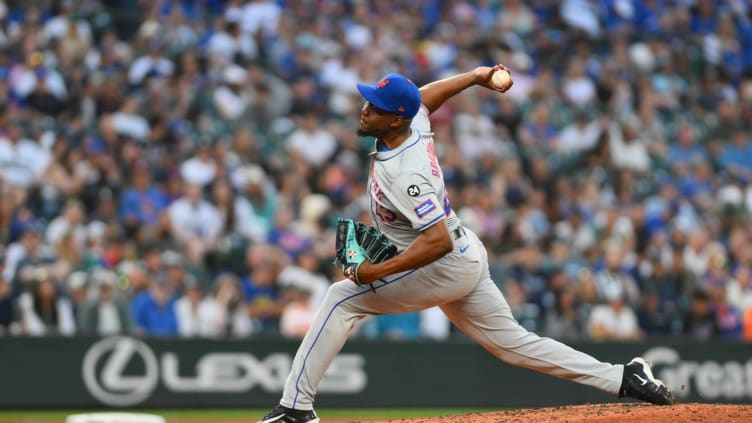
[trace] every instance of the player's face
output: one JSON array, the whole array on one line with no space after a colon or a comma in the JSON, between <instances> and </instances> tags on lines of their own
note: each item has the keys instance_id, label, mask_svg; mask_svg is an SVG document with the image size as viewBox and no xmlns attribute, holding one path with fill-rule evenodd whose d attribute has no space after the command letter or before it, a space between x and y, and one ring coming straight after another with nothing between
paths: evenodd
<instances>
[{"instance_id":1,"label":"player's face","mask_svg":"<svg viewBox=\"0 0 752 423\"><path fill-rule=\"evenodd\" d=\"M360 125L357 134L363 136L371 136L378 137L386 131L389 130L390 125L397 116L387 111L378 108L366 101L361 111Z\"/></svg>"}]
</instances>

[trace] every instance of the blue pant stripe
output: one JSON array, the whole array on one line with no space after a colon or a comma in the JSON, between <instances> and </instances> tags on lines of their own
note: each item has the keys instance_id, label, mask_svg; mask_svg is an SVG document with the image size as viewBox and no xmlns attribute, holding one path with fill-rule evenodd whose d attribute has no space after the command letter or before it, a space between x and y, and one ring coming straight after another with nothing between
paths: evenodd
<instances>
[{"instance_id":1,"label":"blue pant stripe","mask_svg":"<svg viewBox=\"0 0 752 423\"><path fill-rule=\"evenodd\" d=\"M366 290L354 294L341 300L333 306L318 332L305 357L299 374L296 380L296 393L292 406L294 410L300 391L298 385L303 373L307 360L324 328L333 312L339 305L348 300L361 295L374 292L370 290ZM374 291L383 287L399 280L417 271L419 269L414 269L393 280L386 282L378 287L374 287Z\"/></svg>"}]
</instances>

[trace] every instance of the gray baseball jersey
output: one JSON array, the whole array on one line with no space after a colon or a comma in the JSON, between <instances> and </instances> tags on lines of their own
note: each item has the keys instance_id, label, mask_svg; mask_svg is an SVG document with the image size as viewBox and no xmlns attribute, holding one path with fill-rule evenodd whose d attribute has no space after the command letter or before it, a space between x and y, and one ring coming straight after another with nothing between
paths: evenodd
<instances>
[{"instance_id":1,"label":"gray baseball jersey","mask_svg":"<svg viewBox=\"0 0 752 423\"><path fill-rule=\"evenodd\" d=\"M429 265L386 277L366 287L358 286L347 280L332 284L296 354L280 403L286 407L304 410L312 409L316 390L327 368L344 344L357 320L366 316L418 311L438 305L456 326L498 358L508 363L592 386L616 395L621 385L624 366L605 363L554 340L531 333L517 323L504 297L490 276L486 251L482 243L472 231L462 227L451 209L445 190L441 171L433 149L433 141L426 109L422 107L411 126L412 132L406 141L393 150L373 153L369 189L374 219L377 226L401 249L407 248L424 229L445 219L452 234L454 247L452 251Z\"/></svg>"},{"instance_id":2,"label":"gray baseball jersey","mask_svg":"<svg viewBox=\"0 0 752 423\"><path fill-rule=\"evenodd\" d=\"M442 173L435 154L434 143L426 108L422 107L411 123L411 134L400 146L392 150L376 151L372 153L371 168L368 182L371 201L372 220L377 228L400 250L406 249L409 244L413 242L420 232L445 218L450 231L459 227L460 223L451 206L446 191Z\"/></svg>"}]
</instances>

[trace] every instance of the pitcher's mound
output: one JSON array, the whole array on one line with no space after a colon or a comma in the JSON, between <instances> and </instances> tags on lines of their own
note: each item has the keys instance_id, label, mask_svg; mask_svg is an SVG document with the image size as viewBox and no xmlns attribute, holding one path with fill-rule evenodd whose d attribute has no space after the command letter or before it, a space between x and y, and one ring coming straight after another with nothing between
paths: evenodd
<instances>
[{"instance_id":1,"label":"pitcher's mound","mask_svg":"<svg viewBox=\"0 0 752 423\"><path fill-rule=\"evenodd\" d=\"M752 422L752 405L689 404L683 404L671 406L656 406L644 404L622 403L624 404L598 404L574 406L565 406L549 408L516 410L512 411L488 413L475 413L457 416L422 418L401 420L402 423L492 423L498 422L513 423L548 423L552 422L563 423L703 423L708 422L739 423Z\"/></svg>"}]
</instances>

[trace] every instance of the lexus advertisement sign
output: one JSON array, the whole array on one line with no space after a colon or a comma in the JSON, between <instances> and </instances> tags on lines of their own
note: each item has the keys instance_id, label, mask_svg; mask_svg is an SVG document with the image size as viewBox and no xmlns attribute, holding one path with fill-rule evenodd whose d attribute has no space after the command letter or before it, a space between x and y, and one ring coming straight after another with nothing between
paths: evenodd
<instances>
[{"instance_id":1,"label":"lexus advertisement sign","mask_svg":"<svg viewBox=\"0 0 752 423\"><path fill-rule=\"evenodd\" d=\"M84 356L81 367L82 378L89 393L103 404L116 407L134 406L140 404L150 397L160 382L165 390L174 393L247 393L256 388L268 393L281 395L286 379L291 367L293 355L289 353L271 353L263 357L241 352L208 352L187 366L192 370L185 375L180 372L179 350L167 350L157 354L143 341L129 337L109 337L93 343ZM334 359L319 388L320 393L357 394L366 388L365 358L358 354L341 354ZM140 370L128 372L129 366Z\"/></svg>"}]
</instances>

